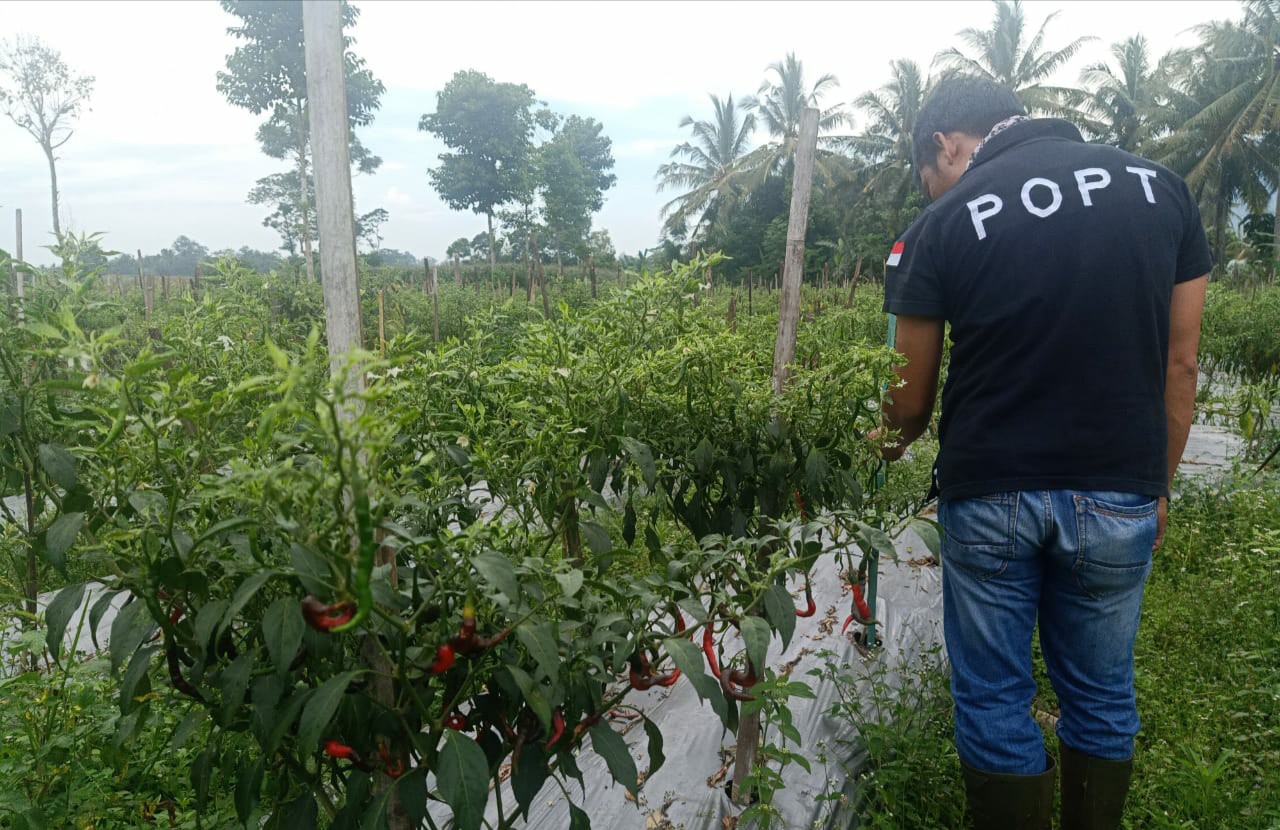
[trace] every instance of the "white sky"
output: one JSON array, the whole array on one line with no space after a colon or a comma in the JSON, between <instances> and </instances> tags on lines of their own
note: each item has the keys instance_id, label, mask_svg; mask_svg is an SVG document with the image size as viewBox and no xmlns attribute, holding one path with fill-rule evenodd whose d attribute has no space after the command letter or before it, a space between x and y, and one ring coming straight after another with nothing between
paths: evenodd
<instances>
[{"instance_id":1,"label":"white sky","mask_svg":"<svg viewBox=\"0 0 1280 830\"><path fill-rule=\"evenodd\" d=\"M756 92L768 64L795 50L811 78L833 72L842 85L824 104L850 100L887 80L889 60L909 56L927 67L934 53L956 43L956 30L989 24L990 2L616 2L426 3L386 0L355 0L362 13L354 32L357 52L387 87L382 109L361 140L385 160L381 171L354 182L358 209L387 208L383 245L439 257L451 240L484 231L484 217L450 211L431 191L425 172L444 148L416 127L420 116L435 109L435 94L457 69L479 69L500 80L527 84L557 112L596 117L613 140L618 179L594 225L608 229L619 251L633 252L654 245L660 233L659 207L673 195L655 193L654 172L686 134L676 126L682 114L708 117L707 93L745 95ZM278 236L260 223L267 210L243 201L256 179L284 168L260 153L253 135L260 118L228 105L215 89L215 75L235 45L224 30L235 20L211 0L152 2L36 2L0 0L0 37L34 34L58 49L75 71L97 76L92 111L82 117L75 137L60 151L59 175L64 229L107 232L108 247L154 253L183 233L210 247L277 248ZM1230 0L1167 2L1033 2L1025 12L1033 27L1055 9L1061 13L1048 28L1047 45L1055 48L1078 36L1097 36L1058 80L1073 83L1083 65L1107 58L1109 44L1141 31L1158 53L1194 41L1189 28L1207 20L1239 17L1239 4ZM13 208L23 208L27 260L47 263L51 228L47 166L37 143L5 119L0 125L0 247L13 251Z\"/></svg>"}]
</instances>

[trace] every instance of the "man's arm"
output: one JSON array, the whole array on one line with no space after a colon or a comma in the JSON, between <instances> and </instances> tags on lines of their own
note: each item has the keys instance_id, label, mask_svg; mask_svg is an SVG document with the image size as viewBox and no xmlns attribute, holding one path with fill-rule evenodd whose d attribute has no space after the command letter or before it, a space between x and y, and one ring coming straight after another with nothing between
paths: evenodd
<instances>
[{"instance_id":1,"label":"man's arm","mask_svg":"<svg viewBox=\"0 0 1280 830\"><path fill-rule=\"evenodd\" d=\"M901 457L907 446L922 434L928 425L935 401L942 353L944 322L938 318L900 315L897 319L895 347L907 360L906 365L895 368L904 385L892 390L892 402L884 405L884 429L900 431L899 446L883 448L883 457L888 460L895 460Z\"/></svg>"},{"instance_id":2,"label":"man's arm","mask_svg":"<svg viewBox=\"0 0 1280 830\"><path fill-rule=\"evenodd\" d=\"M1193 417L1198 377L1198 350L1208 278L1207 275L1175 285L1171 301L1169 349L1166 382L1165 402L1168 432L1167 456L1168 468L1168 479L1170 486L1183 454ZM1159 505L1157 534L1153 549L1159 548L1163 541L1167 520L1167 499L1162 498Z\"/></svg>"}]
</instances>

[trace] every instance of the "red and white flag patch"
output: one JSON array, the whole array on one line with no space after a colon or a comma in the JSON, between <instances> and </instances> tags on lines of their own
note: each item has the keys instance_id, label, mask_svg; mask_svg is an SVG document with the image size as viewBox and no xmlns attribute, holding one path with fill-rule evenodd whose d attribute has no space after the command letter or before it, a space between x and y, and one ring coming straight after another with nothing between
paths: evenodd
<instances>
[{"instance_id":1,"label":"red and white flag patch","mask_svg":"<svg viewBox=\"0 0 1280 830\"><path fill-rule=\"evenodd\" d=\"M897 267L901 261L902 255L905 249L905 241L899 240L893 246L889 257L886 262L886 267Z\"/></svg>"}]
</instances>

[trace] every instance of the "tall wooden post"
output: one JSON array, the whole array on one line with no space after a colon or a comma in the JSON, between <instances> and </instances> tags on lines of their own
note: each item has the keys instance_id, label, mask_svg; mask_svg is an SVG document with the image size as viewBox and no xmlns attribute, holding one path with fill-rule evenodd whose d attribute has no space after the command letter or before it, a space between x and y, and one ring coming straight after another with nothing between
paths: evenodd
<instances>
[{"instance_id":1,"label":"tall wooden post","mask_svg":"<svg viewBox=\"0 0 1280 830\"><path fill-rule=\"evenodd\" d=\"M856 261L855 270L851 282L846 308L852 308L853 306L856 289L859 279L863 261L862 256Z\"/></svg>"},{"instance_id":2,"label":"tall wooden post","mask_svg":"<svg viewBox=\"0 0 1280 830\"><path fill-rule=\"evenodd\" d=\"M362 338L350 164L348 114L345 84L345 63L341 5L330 0L302 0L308 108L313 155L326 328L332 373L337 371L352 350L362 345ZM362 639L360 656L371 671L373 694L380 705L394 708L396 696L392 668L372 634ZM390 830L411 830L411 824L393 787L388 795L387 819ZM396 584L395 557L393 548L379 545L375 563L390 566L389 580L393 588ZM363 391L365 380L362 370L350 371L345 382L351 392ZM391 741L392 756L403 761L408 755L402 739ZM391 788L394 783L379 776L377 789Z\"/></svg>"},{"instance_id":3,"label":"tall wooden post","mask_svg":"<svg viewBox=\"0 0 1280 830\"><path fill-rule=\"evenodd\" d=\"M379 346L380 350L380 355L385 359L386 353L385 307L384 300L384 291L380 289L377 293L378 305Z\"/></svg>"},{"instance_id":4,"label":"tall wooden post","mask_svg":"<svg viewBox=\"0 0 1280 830\"><path fill-rule=\"evenodd\" d=\"M25 275L19 268L24 260L23 243L22 209L15 209L15 266L13 275L17 301L17 319L19 326L25 325Z\"/></svg>"},{"instance_id":5,"label":"tall wooden post","mask_svg":"<svg viewBox=\"0 0 1280 830\"><path fill-rule=\"evenodd\" d=\"M438 272L438 268L433 268L431 274L431 289L433 309L433 342L440 343L439 289Z\"/></svg>"},{"instance_id":6,"label":"tall wooden post","mask_svg":"<svg viewBox=\"0 0 1280 830\"><path fill-rule=\"evenodd\" d=\"M454 272L455 280L458 286L462 287L464 283L463 282L462 272L460 259L460 255L456 254L454 256Z\"/></svg>"},{"instance_id":7,"label":"tall wooden post","mask_svg":"<svg viewBox=\"0 0 1280 830\"><path fill-rule=\"evenodd\" d=\"M773 390L775 395L781 395L786 383L790 364L794 358L796 342L796 330L799 314L800 288L804 257L804 245L812 183L817 134L818 110L807 107L802 113L794 167L792 192L779 312L779 317L773 367Z\"/></svg>"},{"instance_id":8,"label":"tall wooden post","mask_svg":"<svg viewBox=\"0 0 1280 830\"><path fill-rule=\"evenodd\" d=\"M428 293L430 289L430 269L429 258L423 257L424 274L422 287L423 293Z\"/></svg>"},{"instance_id":9,"label":"tall wooden post","mask_svg":"<svg viewBox=\"0 0 1280 830\"><path fill-rule=\"evenodd\" d=\"M597 299L597 280L596 271L593 254L588 254L588 266L591 291L591 295L593 299Z\"/></svg>"},{"instance_id":10,"label":"tall wooden post","mask_svg":"<svg viewBox=\"0 0 1280 830\"><path fill-rule=\"evenodd\" d=\"M192 284L192 290L193 298L198 302L200 298L200 276L201 268L200 263L197 262L194 269Z\"/></svg>"},{"instance_id":11,"label":"tall wooden post","mask_svg":"<svg viewBox=\"0 0 1280 830\"><path fill-rule=\"evenodd\" d=\"M616 267L617 271L616 275L618 286L621 291L624 287L623 271L620 259L619 259Z\"/></svg>"},{"instance_id":12,"label":"tall wooden post","mask_svg":"<svg viewBox=\"0 0 1280 830\"><path fill-rule=\"evenodd\" d=\"M748 310L748 316L753 316L753 289L754 277L752 269L748 268L747 271L747 276Z\"/></svg>"},{"instance_id":13,"label":"tall wooden post","mask_svg":"<svg viewBox=\"0 0 1280 830\"><path fill-rule=\"evenodd\" d=\"M139 248L137 251L137 261L138 283L140 291L144 291L143 282L143 256Z\"/></svg>"},{"instance_id":14,"label":"tall wooden post","mask_svg":"<svg viewBox=\"0 0 1280 830\"><path fill-rule=\"evenodd\" d=\"M794 358L800 306L800 290L804 259L804 242L807 226L818 130L819 110L806 107L802 112L793 170L792 199L790 209L773 371L773 393L781 396L788 378L790 365ZM734 768L733 799L740 804L749 802L750 796L743 785L753 767L760 733L759 712L741 717L737 737L737 750ZM765 671L762 665L757 671Z\"/></svg>"}]
</instances>

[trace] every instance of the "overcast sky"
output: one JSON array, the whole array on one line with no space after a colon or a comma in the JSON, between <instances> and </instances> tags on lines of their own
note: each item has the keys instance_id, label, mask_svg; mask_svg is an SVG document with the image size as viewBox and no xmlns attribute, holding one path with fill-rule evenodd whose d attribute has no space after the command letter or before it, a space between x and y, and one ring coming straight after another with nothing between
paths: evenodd
<instances>
[{"instance_id":1,"label":"overcast sky","mask_svg":"<svg viewBox=\"0 0 1280 830\"><path fill-rule=\"evenodd\" d=\"M358 210L388 209L382 245L438 257L453 239L483 232L484 217L450 211L431 191L426 173L444 147L416 127L420 116L435 109L436 93L456 70L479 69L497 80L528 84L559 113L596 117L612 139L618 179L594 225L608 230L619 250L633 253L657 242L660 206L673 195L656 193L654 172L686 134L677 126L681 116L709 117L708 93L754 94L768 65L794 50L811 78L833 72L841 85L824 103L847 101L886 82L891 59L908 56L927 67L934 53L955 43L958 29L990 23L990 2L689 2L425 3L355 0L361 11L354 48L387 88L377 119L360 133L365 145L385 160L378 173L354 180ZM182 233L213 249L246 245L270 251L280 243L277 235L260 223L267 210L243 201L255 180L286 166L261 154L253 135L261 118L229 105L215 89L215 78L235 44L225 31L235 20L211 0L155 2L4 2L0 35L34 34L60 50L73 69L97 77L92 107L60 154L59 173L64 229L106 232L109 248L156 252ZM1085 64L1108 58L1107 45L1141 31L1157 53L1194 41L1190 27L1207 20L1239 17L1237 2L1027 2L1027 17L1033 26L1057 9L1045 43L1052 48L1084 35L1097 37L1057 80L1072 83ZM13 209L23 208L27 259L47 263L51 228L47 166L37 143L6 120L0 122L0 247L13 250Z\"/></svg>"}]
</instances>

